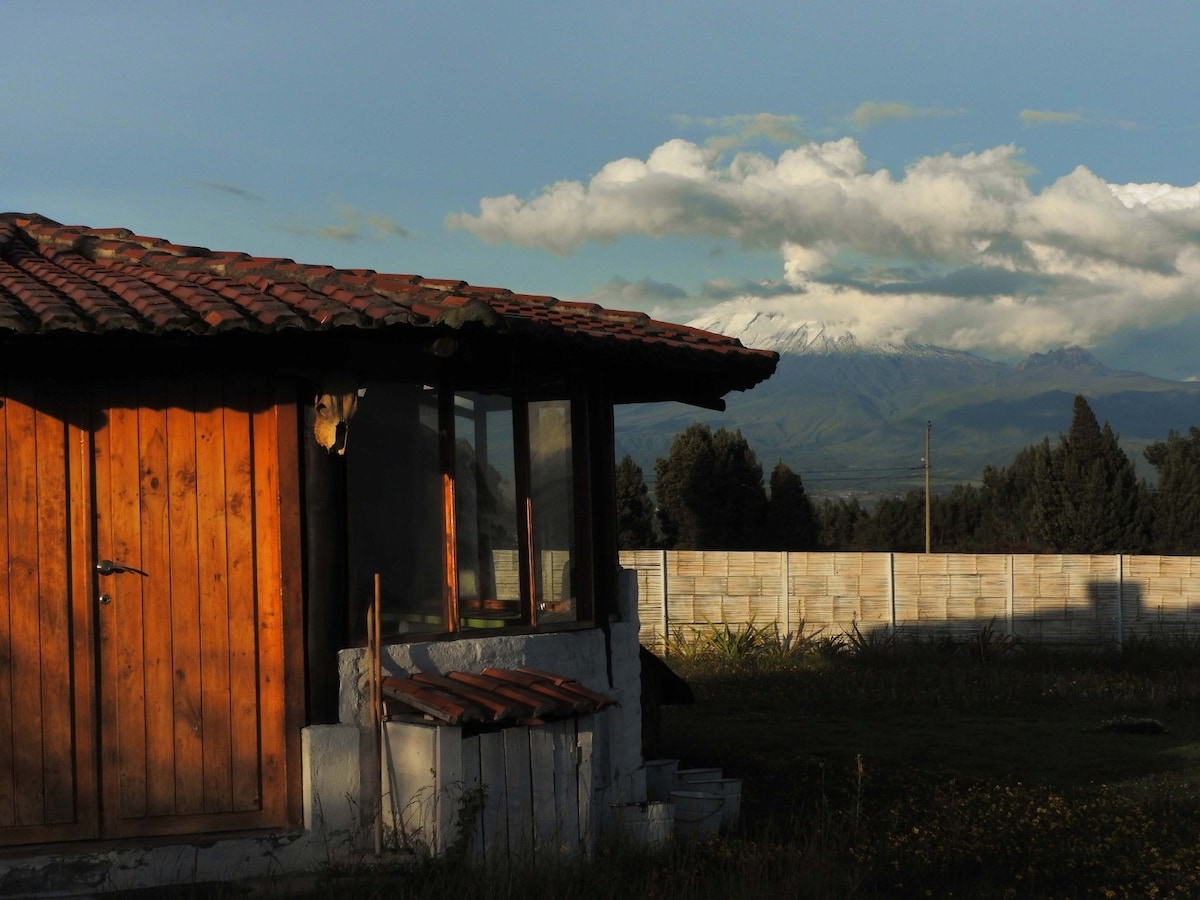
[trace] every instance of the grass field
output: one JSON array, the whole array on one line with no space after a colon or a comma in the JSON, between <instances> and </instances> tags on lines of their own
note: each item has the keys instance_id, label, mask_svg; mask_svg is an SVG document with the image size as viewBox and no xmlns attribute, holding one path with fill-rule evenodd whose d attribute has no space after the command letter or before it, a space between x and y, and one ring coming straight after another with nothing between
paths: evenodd
<instances>
[{"instance_id":1,"label":"grass field","mask_svg":"<svg viewBox=\"0 0 1200 900\"><path fill-rule=\"evenodd\" d=\"M744 780L742 837L752 854L778 844L804 860L812 880L795 882L795 897L1200 897L1200 650L1186 642L1145 642L1112 654L1058 653L997 641L985 633L978 643L958 647L896 640L886 647L843 642L830 653L729 653L726 641L674 663L697 693L697 704L665 711L663 754L689 765L718 765Z\"/></svg>"},{"instance_id":2,"label":"grass field","mask_svg":"<svg viewBox=\"0 0 1200 900\"><path fill-rule=\"evenodd\" d=\"M710 841L682 843L651 853L606 846L593 858L540 869L476 869L460 863L432 862L398 878L343 881L314 896L413 898L868 898L1200 898L1200 647L1186 641L1143 641L1114 653L1055 652L1012 644L985 631L966 644L859 636L791 643L752 629L747 633L717 632L668 656L671 665L692 684L697 703L663 709L661 757L679 759L681 767L720 766L726 775L743 779L741 824L734 834Z\"/></svg>"}]
</instances>

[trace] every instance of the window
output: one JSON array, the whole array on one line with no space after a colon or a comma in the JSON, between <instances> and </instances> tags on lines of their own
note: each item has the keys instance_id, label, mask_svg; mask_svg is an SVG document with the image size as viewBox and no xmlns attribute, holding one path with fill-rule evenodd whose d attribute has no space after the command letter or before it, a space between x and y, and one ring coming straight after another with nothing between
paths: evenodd
<instances>
[{"instance_id":1,"label":"window","mask_svg":"<svg viewBox=\"0 0 1200 900\"><path fill-rule=\"evenodd\" d=\"M574 484L572 456L570 402L565 400L531 402L529 406L530 511L533 552L533 590L538 622L574 620L577 603L577 592L574 584L572 560L574 549Z\"/></svg>"},{"instance_id":2,"label":"window","mask_svg":"<svg viewBox=\"0 0 1200 900\"><path fill-rule=\"evenodd\" d=\"M379 575L381 594L381 630L391 634L410 632L441 632L447 630L443 552L445 539L440 524L443 501L443 478L440 458L438 394L429 386L370 382L361 398L352 425L354 446L346 445L346 493L349 584L351 607L360 611L353 626L361 631L365 624L365 611L373 598L375 574Z\"/></svg>"},{"instance_id":3,"label":"window","mask_svg":"<svg viewBox=\"0 0 1200 900\"><path fill-rule=\"evenodd\" d=\"M522 621L518 536L520 532L515 485L515 454L512 403L508 398L473 394L455 395L454 523L459 614L464 628L495 626Z\"/></svg>"},{"instance_id":4,"label":"window","mask_svg":"<svg viewBox=\"0 0 1200 900\"><path fill-rule=\"evenodd\" d=\"M466 632L509 627L544 627L580 621L591 603L581 601L576 513L576 453L573 440L571 401L561 396L534 400L504 394L441 390L427 385L369 383L361 397L346 451L347 564L356 632L364 635L365 611L373 596L375 574L380 576L382 633L385 638L414 633Z\"/></svg>"}]
</instances>

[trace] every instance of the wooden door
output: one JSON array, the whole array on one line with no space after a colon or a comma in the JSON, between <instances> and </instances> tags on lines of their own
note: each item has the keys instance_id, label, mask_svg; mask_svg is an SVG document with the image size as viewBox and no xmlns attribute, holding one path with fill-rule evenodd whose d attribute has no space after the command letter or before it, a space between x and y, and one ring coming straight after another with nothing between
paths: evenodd
<instances>
[{"instance_id":1,"label":"wooden door","mask_svg":"<svg viewBox=\"0 0 1200 900\"><path fill-rule=\"evenodd\" d=\"M79 424L63 424L63 475L37 480L37 515L47 518L34 554L51 579L38 581L40 615L53 626L35 642L31 625L10 632L12 649L40 658L43 695L58 690L75 698L67 723L47 726L71 751L56 751L53 772L71 771L60 789L75 799L38 826L57 839L203 833L285 825L295 821L301 697L295 404L269 396L263 383L227 377L201 382L147 378L93 389ZM0 843L48 838L23 827L4 834L5 760L0 748ZM13 807L32 803L16 775L34 764L13 757ZM46 602L58 582L71 582L67 604ZM74 667L61 673L50 659L65 650ZM14 730L23 728L27 712L14 702L11 713ZM9 476L9 485L28 482L23 462ZM42 740L43 769L50 767L50 740ZM53 474L56 458L40 460L38 466ZM60 576L57 546L67 547ZM60 523L52 509L71 511ZM22 548L9 537L9 555ZM285 619L295 636L285 640Z\"/></svg>"},{"instance_id":2,"label":"wooden door","mask_svg":"<svg viewBox=\"0 0 1200 900\"><path fill-rule=\"evenodd\" d=\"M0 377L0 845L84 838L95 835L96 794L95 739L91 582L86 560L71 553L74 546L86 546L90 515L85 405L54 383L6 383Z\"/></svg>"}]
</instances>

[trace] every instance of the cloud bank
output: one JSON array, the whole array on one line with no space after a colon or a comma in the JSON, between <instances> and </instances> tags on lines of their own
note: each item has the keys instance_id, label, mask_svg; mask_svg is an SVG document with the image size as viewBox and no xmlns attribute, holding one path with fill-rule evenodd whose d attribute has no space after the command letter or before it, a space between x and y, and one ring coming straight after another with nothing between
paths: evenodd
<instances>
[{"instance_id":1,"label":"cloud bank","mask_svg":"<svg viewBox=\"0 0 1200 900\"><path fill-rule=\"evenodd\" d=\"M1095 346L1122 329L1161 327L1194 310L1200 295L1200 185L1109 184L1082 166L1036 192L1029 185L1030 170L1015 145L918 159L898 177L884 169L871 169L855 139L844 138L786 149L775 158L749 151L727 157L718 149L675 138L656 148L646 159L624 158L608 163L588 181L559 181L527 200L512 195L482 198L478 213L449 215L447 224L493 244L509 244L567 255L590 242L613 242L625 236L729 239L747 249L777 252L781 268L769 290L746 289L723 303L744 311L748 305L795 323L821 323L827 332L850 331L861 341L930 343L961 350L1017 354L1063 345Z\"/></svg>"}]
</instances>

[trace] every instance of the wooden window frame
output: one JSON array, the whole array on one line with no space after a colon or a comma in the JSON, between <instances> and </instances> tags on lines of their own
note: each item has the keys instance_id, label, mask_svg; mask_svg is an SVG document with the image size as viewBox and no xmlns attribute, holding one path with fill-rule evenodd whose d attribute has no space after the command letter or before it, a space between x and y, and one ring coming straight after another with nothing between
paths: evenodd
<instances>
[{"instance_id":1,"label":"wooden window frame","mask_svg":"<svg viewBox=\"0 0 1200 900\"><path fill-rule=\"evenodd\" d=\"M443 614L446 625L443 630L391 635L388 640L404 642L484 637L497 634L538 633L590 629L597 626L593 579L594 563L593 531L591 523L593 472L590 420L594 403L583 385L565 379L550 389L533 391L519 384L510 392L482 391L457 383L446 374L433 382L425 382L437 390L439 464L441 481ZM511 397L514 456L514 498L516 511L520 617L510 625L487 629L464 627L460 599L457 516L455 502L456 398L465 393ZM576 583L576 616L571 621L539 622L535 589L535 545L530 477L531 463L529 408L531 402L550 399L568 401L570 411L572 498L572 554ZM366 633L355 635L361 641Z\"/></svg>"}]
</instances>

